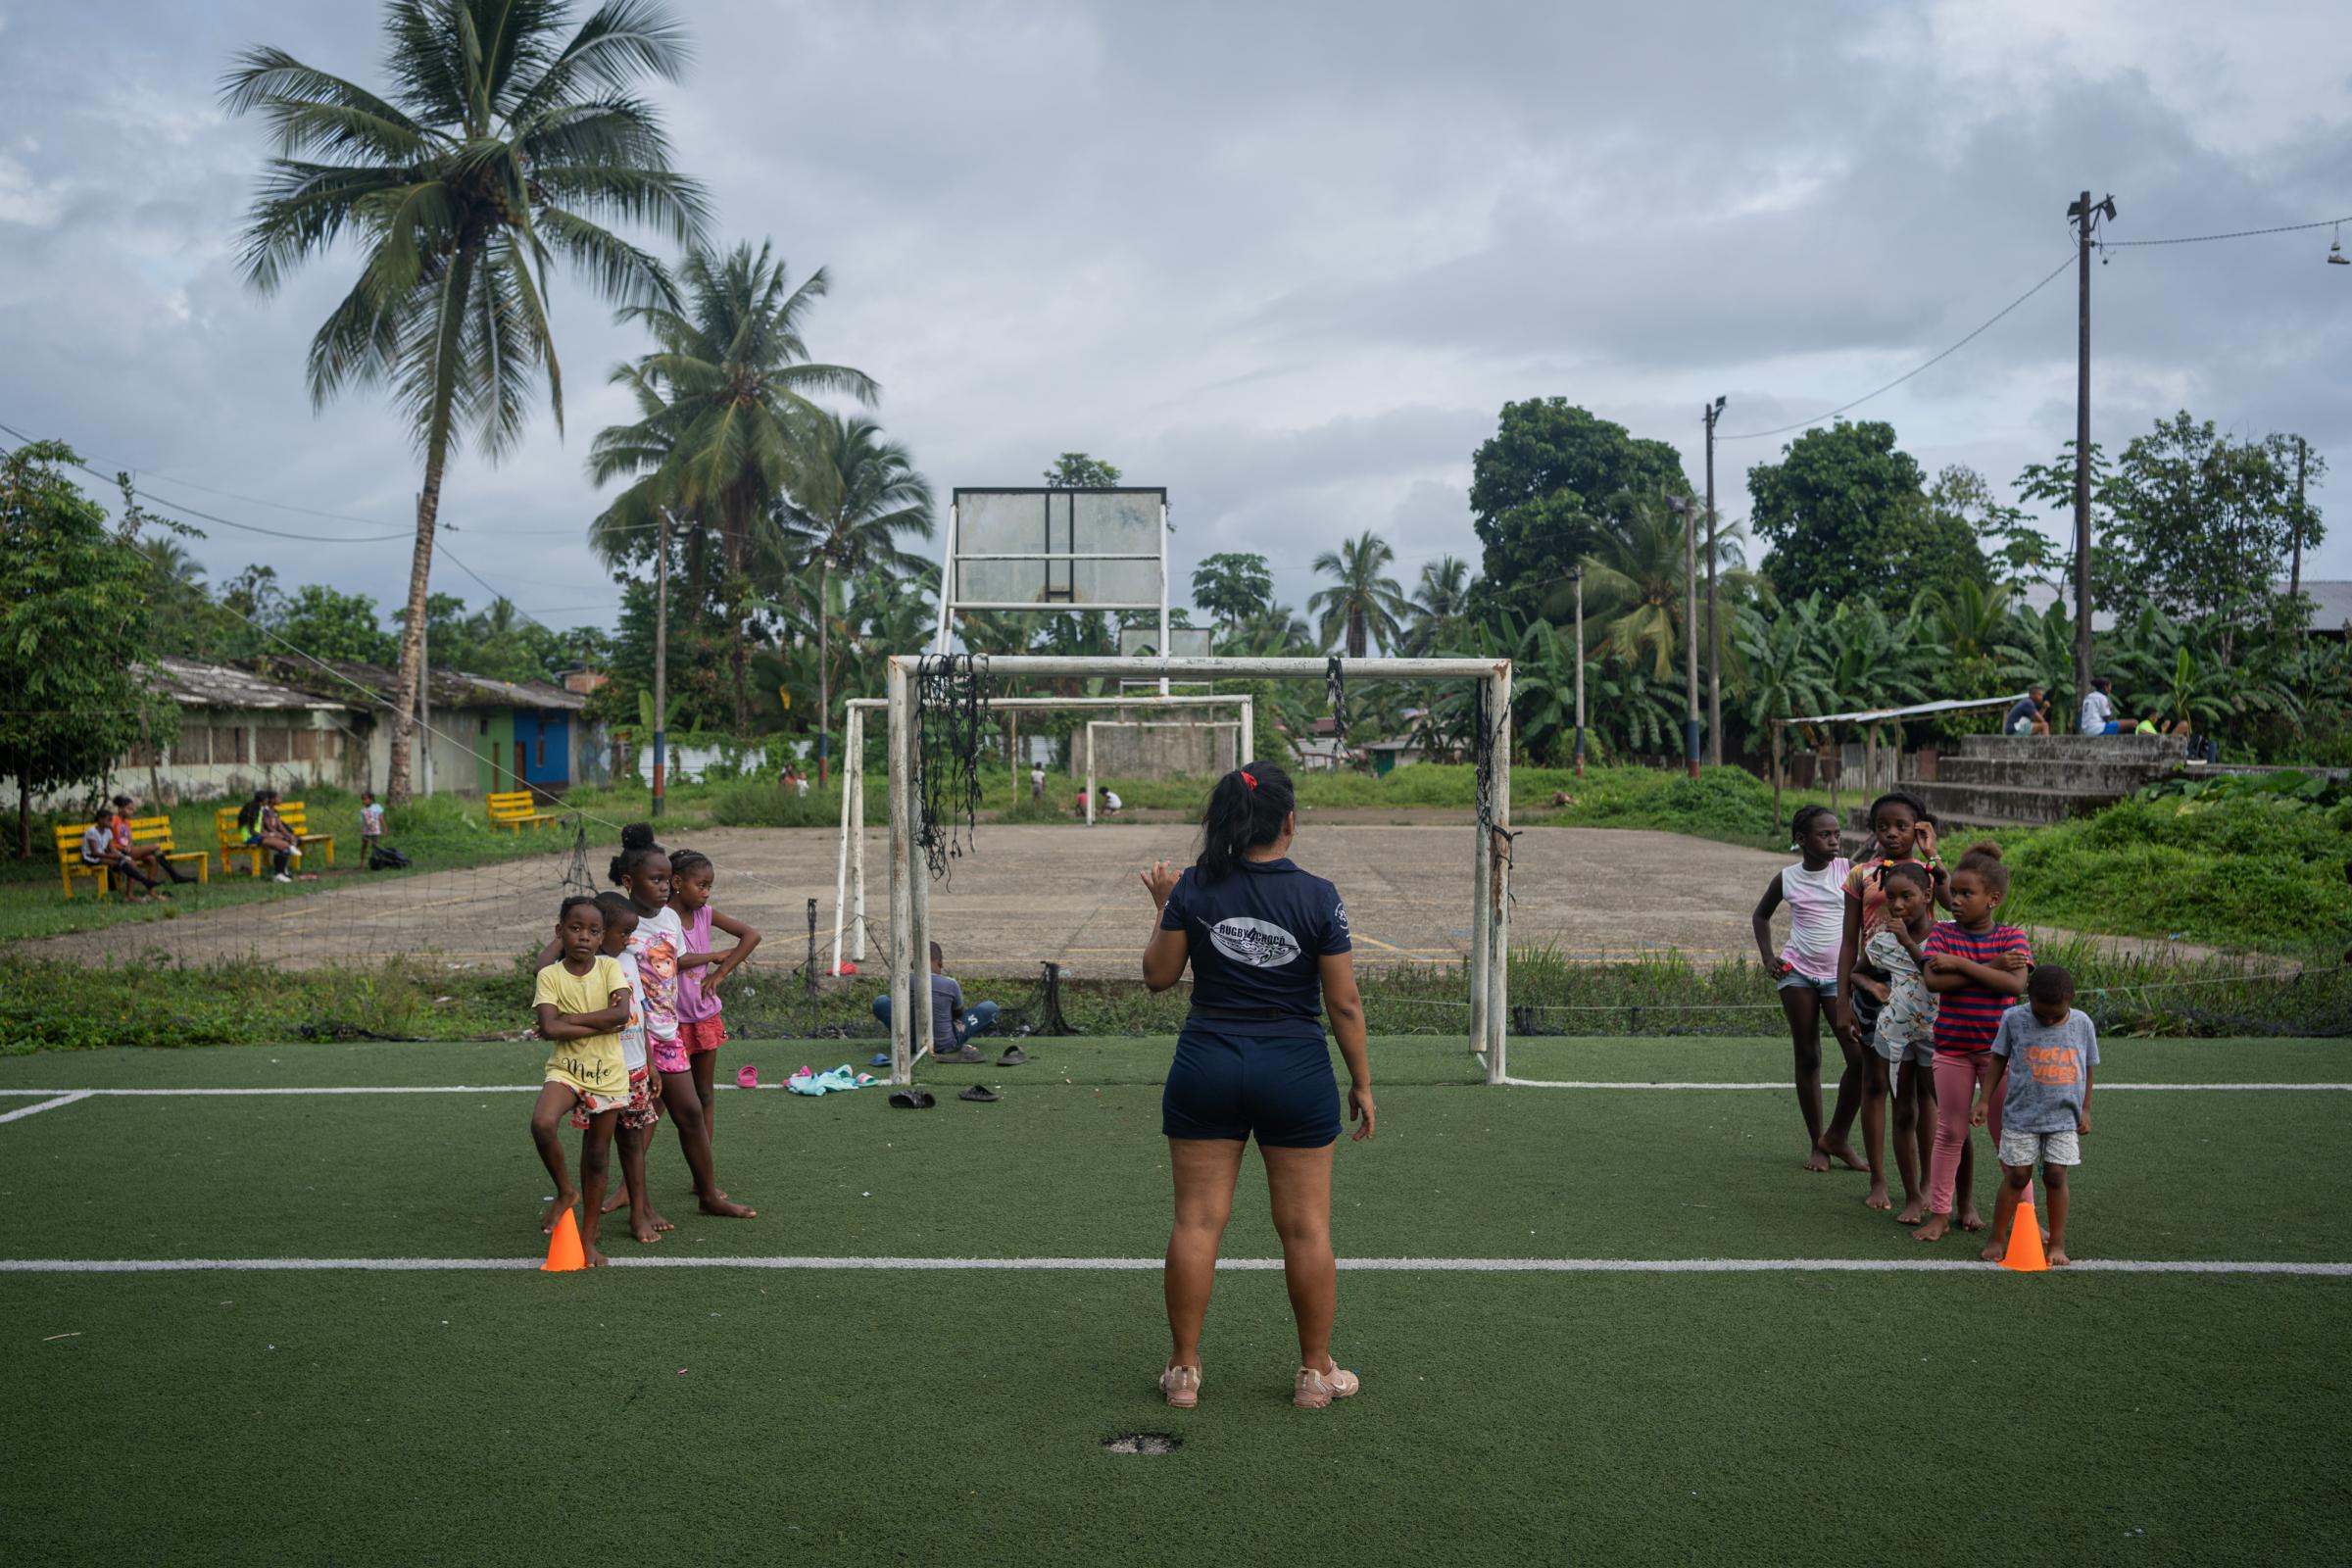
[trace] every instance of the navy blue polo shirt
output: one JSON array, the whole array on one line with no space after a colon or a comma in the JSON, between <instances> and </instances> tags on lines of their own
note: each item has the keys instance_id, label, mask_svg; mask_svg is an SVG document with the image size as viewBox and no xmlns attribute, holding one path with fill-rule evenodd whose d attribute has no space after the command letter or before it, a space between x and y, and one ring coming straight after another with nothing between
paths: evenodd
<instances>
[{"instance_id":1,"label":"navy blue polo shirt","mask_svg":"<svg viewBox=\"0 0 2352 1568\"><path fill-rule=\"evenodd\" d=\"M1322 1033L1319 957L1351 951L1348 921L1339 893L1331 882L1306 872L1285 858L1266 861L1241 860L1232 873L1214 882L1203 880L1196 866L1184 870L1163 911L1159 928L1186 934L1194 982L1192 1007L1206 1021L1235 1032L1268 1034Z\"/></svg>"}]
</instances>

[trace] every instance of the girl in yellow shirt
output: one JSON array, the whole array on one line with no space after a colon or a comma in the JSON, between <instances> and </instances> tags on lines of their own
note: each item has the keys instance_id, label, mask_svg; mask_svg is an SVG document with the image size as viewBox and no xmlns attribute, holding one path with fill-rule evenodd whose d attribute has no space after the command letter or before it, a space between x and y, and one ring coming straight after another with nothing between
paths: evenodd
<instances>
[{"instance_id":1,"label":"girl in yellow shirt","mask_svg":"<svg viewBox=\"0 0 2352 1568\"><path fill-rule=\"evenodd\" d=\"M530 1122L534 1142L557 1190L543 1216L543 1231L552 1234L561 1216L584 1196L583 1251L588 1266L607 1262L596 1242L608 1173L610 1149L619 1111L628 1103L629 1087L619 1031L629 1022L631 990L618 961L603 953L604 917L594 898L577 896L564 899L559 912L556 935L564 957L538 971L534 1000L538 1033L555 1044ZM560 1143L561 1120L576 1106L589 1115L580 1154L582 1193L573 1188Z\"/></svg>"}]
</instances>

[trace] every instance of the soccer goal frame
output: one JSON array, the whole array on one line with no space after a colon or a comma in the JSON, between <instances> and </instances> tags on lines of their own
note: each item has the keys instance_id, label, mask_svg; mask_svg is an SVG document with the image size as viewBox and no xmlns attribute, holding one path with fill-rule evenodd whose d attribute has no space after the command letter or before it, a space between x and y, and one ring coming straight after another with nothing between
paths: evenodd
<instances>
[{"instance_id":1,"label":"soccer goal frame","mask_svg":"<svg viewBox=\"0 0 2352 1568\"><path fill-rule=\"evenodd\" d=\"M1206 719L1190 723L1174 720L1088 720L1085 730L1084 747L1085 823L1090 827L1098 823L1095 734L1102 729L1130 729L1235 730L1236 767L1246 765L1251 755L1242 746L1240 721Z\"/></svg>"},{"instance_id":2,"label":"soccer goal frame","mask_svg":"<svg viewBox=\"0 0 2352 1568\"><path fill-rule=\"evenodd\" d=\"M1115 678L1143 667L1164 679L1265 680L1389 679L1472 681L1483 717L1474 737L1482 787L1473 857L1468 1043L1491 1085L1503 1082L1507 1068L1509 876L1511 867L1510 784L1512 663L1508 660L1380 658L1349 660L1241 657L1118 659L1101 656L969 656L971 677ZM928 996L929 870L914 817L921 795L923 759L913 693L925 657L901 655L887 660L887 698L890 832L888 869L890 976L897 997L891 1009L891 1081L900 1085L911 1083L913 1064L937 1046Z\"/></svg>"},{"instance_id":3,"label":"soccer goal frame","mask_svg":"<svg viewBox=\"0 0 2352 1568\"><path fill-rule=\"evenodd\" d=\"M843 974L843 959L861 963L867 958L866 920L865 807L863 798L865 714L890 708L888 698L857 698L844 702L843 787L831 971L836 978ZM1180 694L1167 696L1140 693L1128 696L1062 697L1033 696L994 698L990 704L991 711L1191 710L1213 707L1236 710L1239 730L1238 750L1245 759L1253 754L1256 703L1249 694ZM1138 661L1124 658L1114 662L1130 669ZM1090 783L1089 809L1094 808Z\"/></svg>"}]
</instances>

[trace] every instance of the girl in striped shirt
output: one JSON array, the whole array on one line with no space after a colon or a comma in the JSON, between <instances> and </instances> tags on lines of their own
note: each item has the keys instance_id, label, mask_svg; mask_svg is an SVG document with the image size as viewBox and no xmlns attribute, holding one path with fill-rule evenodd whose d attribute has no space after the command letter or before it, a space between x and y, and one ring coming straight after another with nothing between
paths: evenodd
<instances>
[{"instance_id":1,"label":"girl in striped shirt","mask_svg":"<svg viewBox=\"0 0 2352 1568\"><path fill-rule=\"evenodd\" d=\"M2021 929L1995 919L2011 880L1997 844L1984 840L1971 846L1949 877L1949 901L1954 919L1937 924L1923 946L1922 980L1940 1000L1934 1031L1936 1131L1929 1184L1929 1217L1912 1236L1920 1242L1938 1242L1951 1228L1957 1188L1960 1227L1972 1231L1984 1228L1974 1202L1970 1126L1983 1120L1997 1146L2000 1134L2000 1105L1984 1101L1994 1062L1988 1051L2004 1012L2025 993L2034 961L2030 944Z\"/></svg>"}]
</instances>

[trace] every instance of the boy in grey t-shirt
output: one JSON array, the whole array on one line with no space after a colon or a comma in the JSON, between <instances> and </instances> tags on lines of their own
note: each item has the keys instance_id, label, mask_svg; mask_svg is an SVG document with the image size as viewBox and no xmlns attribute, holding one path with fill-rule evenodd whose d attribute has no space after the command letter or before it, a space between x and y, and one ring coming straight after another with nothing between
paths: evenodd
<instances>
[{"instance_id":1,"label":"boy in grey t-shirt","mask_svg":"<svg viewBox=\"0 0 2352 1568\"><path fill-rule=\"evenodd\" d=\"M2091 1132L2089 1102L2099 1054L2092 1020L2072 1006L2075 987L2070 971L2046 964L2034 971L2027 989L2030 1005L2008 1008L1989 1047L1994 1062L1985 1102L2001 1096L2002 1127L1997 1153L2005 1174L1984 1260L2001 1261L2020 1200L2030 1187L2035 1162L2042 1164L2048 1210L2048 1263L2068 1264L2065 1236L2069 1207L2067 1168L2081 1162L2079 1138Z\"/></svg>"}]
</instances>

